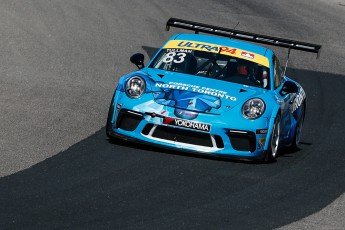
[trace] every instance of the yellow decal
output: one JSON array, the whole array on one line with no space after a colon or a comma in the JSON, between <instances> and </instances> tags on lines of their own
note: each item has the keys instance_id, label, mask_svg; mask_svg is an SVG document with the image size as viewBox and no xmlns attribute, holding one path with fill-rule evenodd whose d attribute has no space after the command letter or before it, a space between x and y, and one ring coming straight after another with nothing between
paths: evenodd
<instances>
[{"instance_id":1,"label":"yellow decal","mask_svg":"<svg viewBox=\"0 0 345 230\"><path fill-rule=\"evenodd\" d=\"M187 49L203 51L215 53L219 53L219 48L221 54L235 57L251 61L257 63L266 67L269 67L269 59L261 55L244 50L236 48L224 46L219 45L215 44L200 42L185 40L171 40L163 47L166 49Z\"/></svg>"},{"instance_id":2,"label":"yellow decal","mask_svg":"<svg viewBox=\"0 0 345 230\"><path fill-rule=\"evenodd\" d=\"M266 138L259 138L259 145L262 149L263 148L265 144Z\"/></svg>"}]
</instances>

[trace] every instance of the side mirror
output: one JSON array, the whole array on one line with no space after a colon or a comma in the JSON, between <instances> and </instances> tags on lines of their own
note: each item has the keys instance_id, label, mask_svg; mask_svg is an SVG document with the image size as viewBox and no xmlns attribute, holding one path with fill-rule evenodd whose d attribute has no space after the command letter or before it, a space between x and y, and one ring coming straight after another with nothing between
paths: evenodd
<instances>
[{"instance_id":1,"label":"side mirror","mask_svg":"<svg viewBox=\"0 0 345 230\"><path fill-rule=\"evenodd\" d=\"M130 58L130 61L134 64L140 69L142 69L144 66L144 55L141 53L135 53L137 54L133 54Z\"/></svg>"},{"instance_id":2,"label":"side mirror","mask_svg":"<svg viewBox=\"0 0 345 230\"><path fill-rule=\"evenodd\" d=\"M297 93L298 92L298 88L296 84L290 81L286 81L282 87L282 88L279 93L283 96L287 94L293 93Z\"/></svg>"}]
</instances>

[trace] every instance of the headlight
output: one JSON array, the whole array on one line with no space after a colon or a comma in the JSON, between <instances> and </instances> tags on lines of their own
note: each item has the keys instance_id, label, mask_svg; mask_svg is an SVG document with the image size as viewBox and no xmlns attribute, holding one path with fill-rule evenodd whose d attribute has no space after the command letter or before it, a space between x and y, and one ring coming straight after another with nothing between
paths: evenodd
<instances>
[{"instance_id":1,"label":"headlight","mask_svg":"<svg viewBox=\"0 0 345 230\"><path fill-rule=\"evenodd\" d=\"M265 111L265 104L262 99L257 98L253 98L255 99L251 99L244 103L244 104L242 107L242 113L245 118L250 119L256 119L260 117Z\"/></svg>"},{"instance_id":2,"label":"headlight","mask_svg":"<svg viewBox=\"0 0 345 230\"><path fill-rule=\"evenodd\" d=\"M126 84L126 88L125 90L127 95L132 98L137 98L139 97L145 92L146 88L146 84L144 79L138 76L134 76L134 77L129 78Z\"/></svg>"}]
</instances>

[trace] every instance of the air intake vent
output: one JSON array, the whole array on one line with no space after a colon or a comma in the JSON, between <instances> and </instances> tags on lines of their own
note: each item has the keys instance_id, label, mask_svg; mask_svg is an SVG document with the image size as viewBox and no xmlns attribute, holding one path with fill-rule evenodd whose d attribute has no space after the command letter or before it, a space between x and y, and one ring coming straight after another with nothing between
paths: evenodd
<instances>
[{"instance_id":1,"label":"air intake vent","mask_svg":"<svg viewBox=\"0 0 345 230\"><path fill-rule=\"evenodd\" d=\"M173 141L190 144L209 147L213 147L213 146L210 134L198 132L187 130L165 126L157 126L157 127L153 133L152 136L158 138Z\"/></svg>"},{"instance_id":2,"label":"air intake vent","mask_svg":"<svg viewBox=\"0 0 345 230\"><path fill-rule=\"evenodd\" d=\"M254 152L256 149L256 137L254 133L253 132L239 131L229 131L228 135L232 146L235 150L242 151L247 151Z\"/></svg>"},{"instance_id":3,"label":"air intake vent","mask_svg":"<svg viewBox=\"0 0 345 230\"><path fill-rule=\"evenodd\" d=\"M136 129L140 122L143 118L143 116L139 113L127 110L121 110L118 116L116 124L116 128L119 128L128 131L133 131Z\"/></svg>"}]
</instances>

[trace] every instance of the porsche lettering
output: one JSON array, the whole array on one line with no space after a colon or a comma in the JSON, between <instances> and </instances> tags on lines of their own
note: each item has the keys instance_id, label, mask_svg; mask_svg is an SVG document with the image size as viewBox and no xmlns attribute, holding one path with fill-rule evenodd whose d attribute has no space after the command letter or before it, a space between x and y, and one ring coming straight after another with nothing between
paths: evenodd
<instances>
[{"instance_id":1,"label":"porsche lettering","mask_svg":"<svg viewBox=\"0 0 345 230\"><path fill-rule=\"evenodd\" d=\"M292 112L296 111L301 105L306 97L305 90L304 92L303 88L300 88L300 90L299 94L295 97L292 108Z\"/></svg>"}]
</instances>

